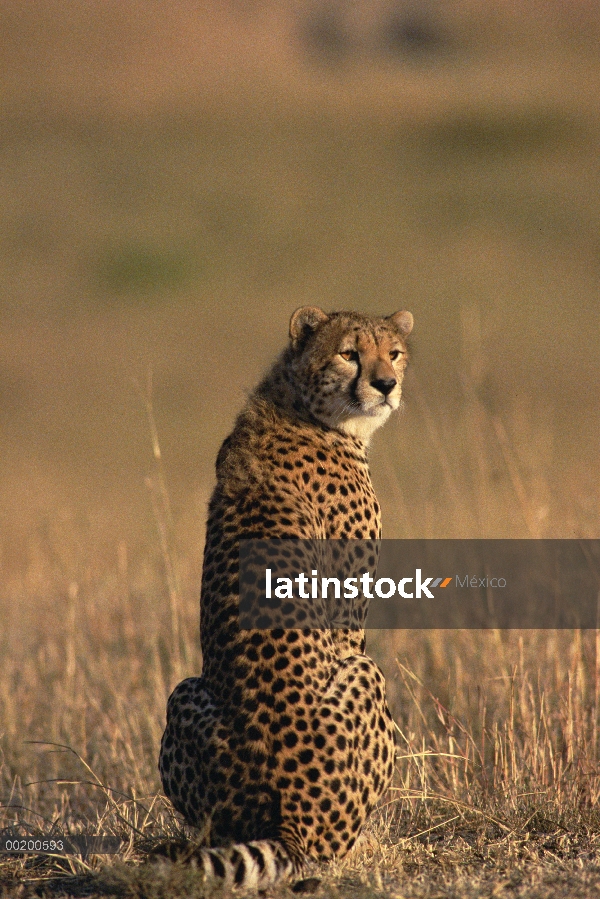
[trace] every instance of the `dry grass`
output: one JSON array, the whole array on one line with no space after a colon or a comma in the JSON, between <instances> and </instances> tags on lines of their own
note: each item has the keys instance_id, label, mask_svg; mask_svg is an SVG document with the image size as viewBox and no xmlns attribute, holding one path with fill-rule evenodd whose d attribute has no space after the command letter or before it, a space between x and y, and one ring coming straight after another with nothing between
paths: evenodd
<instances>
[{"instance_id":1,"label":"dry grass","mask_svg":"<svg viewBox=\"0 0 600 899\"><path fill-rule=\"evenodd\" d=\"M398 726L398 754L394 786L369 825L367 840L350 858L321 872L321 894L410 896L503 894L519 896L580 895L600 883L598 729L600 690L600 639L596 632L431 632L372 632L370 649L386 670L389 696ZM148 852L157 841L187 833L160 794L156 762L168 693L179 678L201 669L196 631L198 567L187 565L181 537L171 519L152 404L146 395L154 455L154 472L149 481L158 528L155 552L130 561L123 546L115 567L96 564L72 528L50 531L12 597L15 611L3 635L2 710L2 822L28 834L70 831L119 835L125 843L118 856L58 859L31 857L3 861L0 882L9 893L19 883L22 895L133 895L146 897L201 895L204 889L193 869L179 864L147 865ZM548 492L542 469L526 473L511 441L484 409L465 405L457 431L469 430L480 467L477 487L456 470L461 453L446 440L437 442L430 476L442 478L441 507L471 495L492 512L500 530L517 519L540 535L560 534L560 518L536 515L537 491ZM565 520L577 520L579 498L574 495ZM491 460L496 456L506 464L503 480ZM581 536L598 534L579 517ZM462 504L454 512L469 531ZM37 602L35 619L27 613L33 596ZM388 462L398 449L392 440Z\"/></svg>"}]
</instances>

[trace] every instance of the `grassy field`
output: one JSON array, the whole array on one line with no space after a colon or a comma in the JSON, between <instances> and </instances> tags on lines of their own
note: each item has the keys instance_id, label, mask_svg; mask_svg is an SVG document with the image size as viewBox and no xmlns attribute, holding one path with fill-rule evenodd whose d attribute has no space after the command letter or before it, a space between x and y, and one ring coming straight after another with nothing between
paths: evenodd
<instances>
[{"instance_id":1,"label":"grassy field","mask_svg":"<svg viewBox=\"0 0 600 899\"><path fill-rule=\"evenodd\" d=\"M525 3L523 16L456 2L450 55L404 59L370 58L364 47L342 65L308 63L293 42L283 43L284 18L260 34L244 30L235 54L226 33L195 20L191 4L176 3L170 27L135 4L73 4L68 18L58 0L43 0L35 12L11 1L0 10L0 88L0 827L16 825L25 834L76 832L118 834L125 843L117 856L0 858L0 896L195 896L205 889L190 866L146 863L153 844L184 830L159 791L157 756L168 694L181 677L199 672L198 601L205 510L216 453L247 393L285 341L289 315L301 303L385 313L408 307L417 321L403 412L375 440L371 461L387 537L600 537L598 350L600 70L594 20L540 16ZM590 896L600 886L599 768L600 645L596 632L430 632L371 633L369 649L384 669L398 732L397 776L361 847L343 863L323 869L319 896L470 897Z\"/></svg>"}]
</instances>

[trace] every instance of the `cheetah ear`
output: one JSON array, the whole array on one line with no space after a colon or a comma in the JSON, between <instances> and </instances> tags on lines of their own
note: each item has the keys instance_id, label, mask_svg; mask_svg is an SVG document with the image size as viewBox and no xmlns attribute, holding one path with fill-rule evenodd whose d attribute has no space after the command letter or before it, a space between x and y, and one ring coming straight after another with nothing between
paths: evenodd
<instances>
[{"instance_id":1,"label":"cheetah ear","mask_svg":"<svg viewBox=\"0 0 600 899\"><path fill-rule=\"evenodd\" d=\"M388 318L400 331L405 338L412 332L414 322L413 315L407 311L400 311L388 317Z\"/></svg>"},{"instance_id":2,"label":"cheetah ear","mask_svg":"<svg viewBox=\"0 0 600 899\"><path fill-rule=\"evenodd\" d=\"M318 307L310 306L304 306L296 310L291 317L289 330L291 342L296 343L308 337L310 332L314 330L320 323L327 321L329 316Z\"/></svg>"}]
</instances>

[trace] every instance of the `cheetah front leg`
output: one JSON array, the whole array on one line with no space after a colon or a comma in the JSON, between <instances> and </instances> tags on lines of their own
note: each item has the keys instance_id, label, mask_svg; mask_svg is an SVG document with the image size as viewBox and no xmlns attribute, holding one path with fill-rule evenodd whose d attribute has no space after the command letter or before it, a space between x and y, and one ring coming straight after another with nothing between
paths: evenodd
<instances>
[{"instance_id":1,"label":"cheetah front leg","mask_svg":"<svg viewBox=\"0 0 600 899\"><path fill-rule=\"evenodd\" d=\"M292 753L280 761L278 785L282 791L282 838L302 856L324 859L343 856L354 845L369 814L390 784L393 775L395 748L393 721L386 702L384 677L378 666L367 655L348 656L339 662L323 696L311 710L307 728L298 732L299 739Z\"/></svg>"}]
</instances>

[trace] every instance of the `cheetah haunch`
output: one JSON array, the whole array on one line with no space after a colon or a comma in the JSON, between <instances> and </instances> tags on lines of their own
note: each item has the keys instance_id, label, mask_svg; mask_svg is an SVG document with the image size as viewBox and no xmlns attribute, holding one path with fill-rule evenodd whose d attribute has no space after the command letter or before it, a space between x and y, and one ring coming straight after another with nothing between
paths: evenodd
<instances>
[{"instance_id":1,"label":"cheetah haunch","mask_svg":"<svg viewBox=\"0 0 600 899\"><path fill-rule=\"evenodd\" d=\"M320 539L380 539L380 509L371 484L366 454L371 435L399 405L413 315L404 311L383 319L347 312L327 314L315 307L302 307L291 316L289 345L252 395L217 457L217 484L209 506L201 596L202 676L188 678L176 687L169 700L159 763L164 791L188 823L205 829L212 848L198 850L196 857L206 876L232 886L263 888L300 871L304 860L340 858L354 845L371 810L390 784L394 761L394 736L382 672L364 652L364 632L301 629L249 630L239 629L239 541L246 537Z\"/></svg>"}]
</instances>

